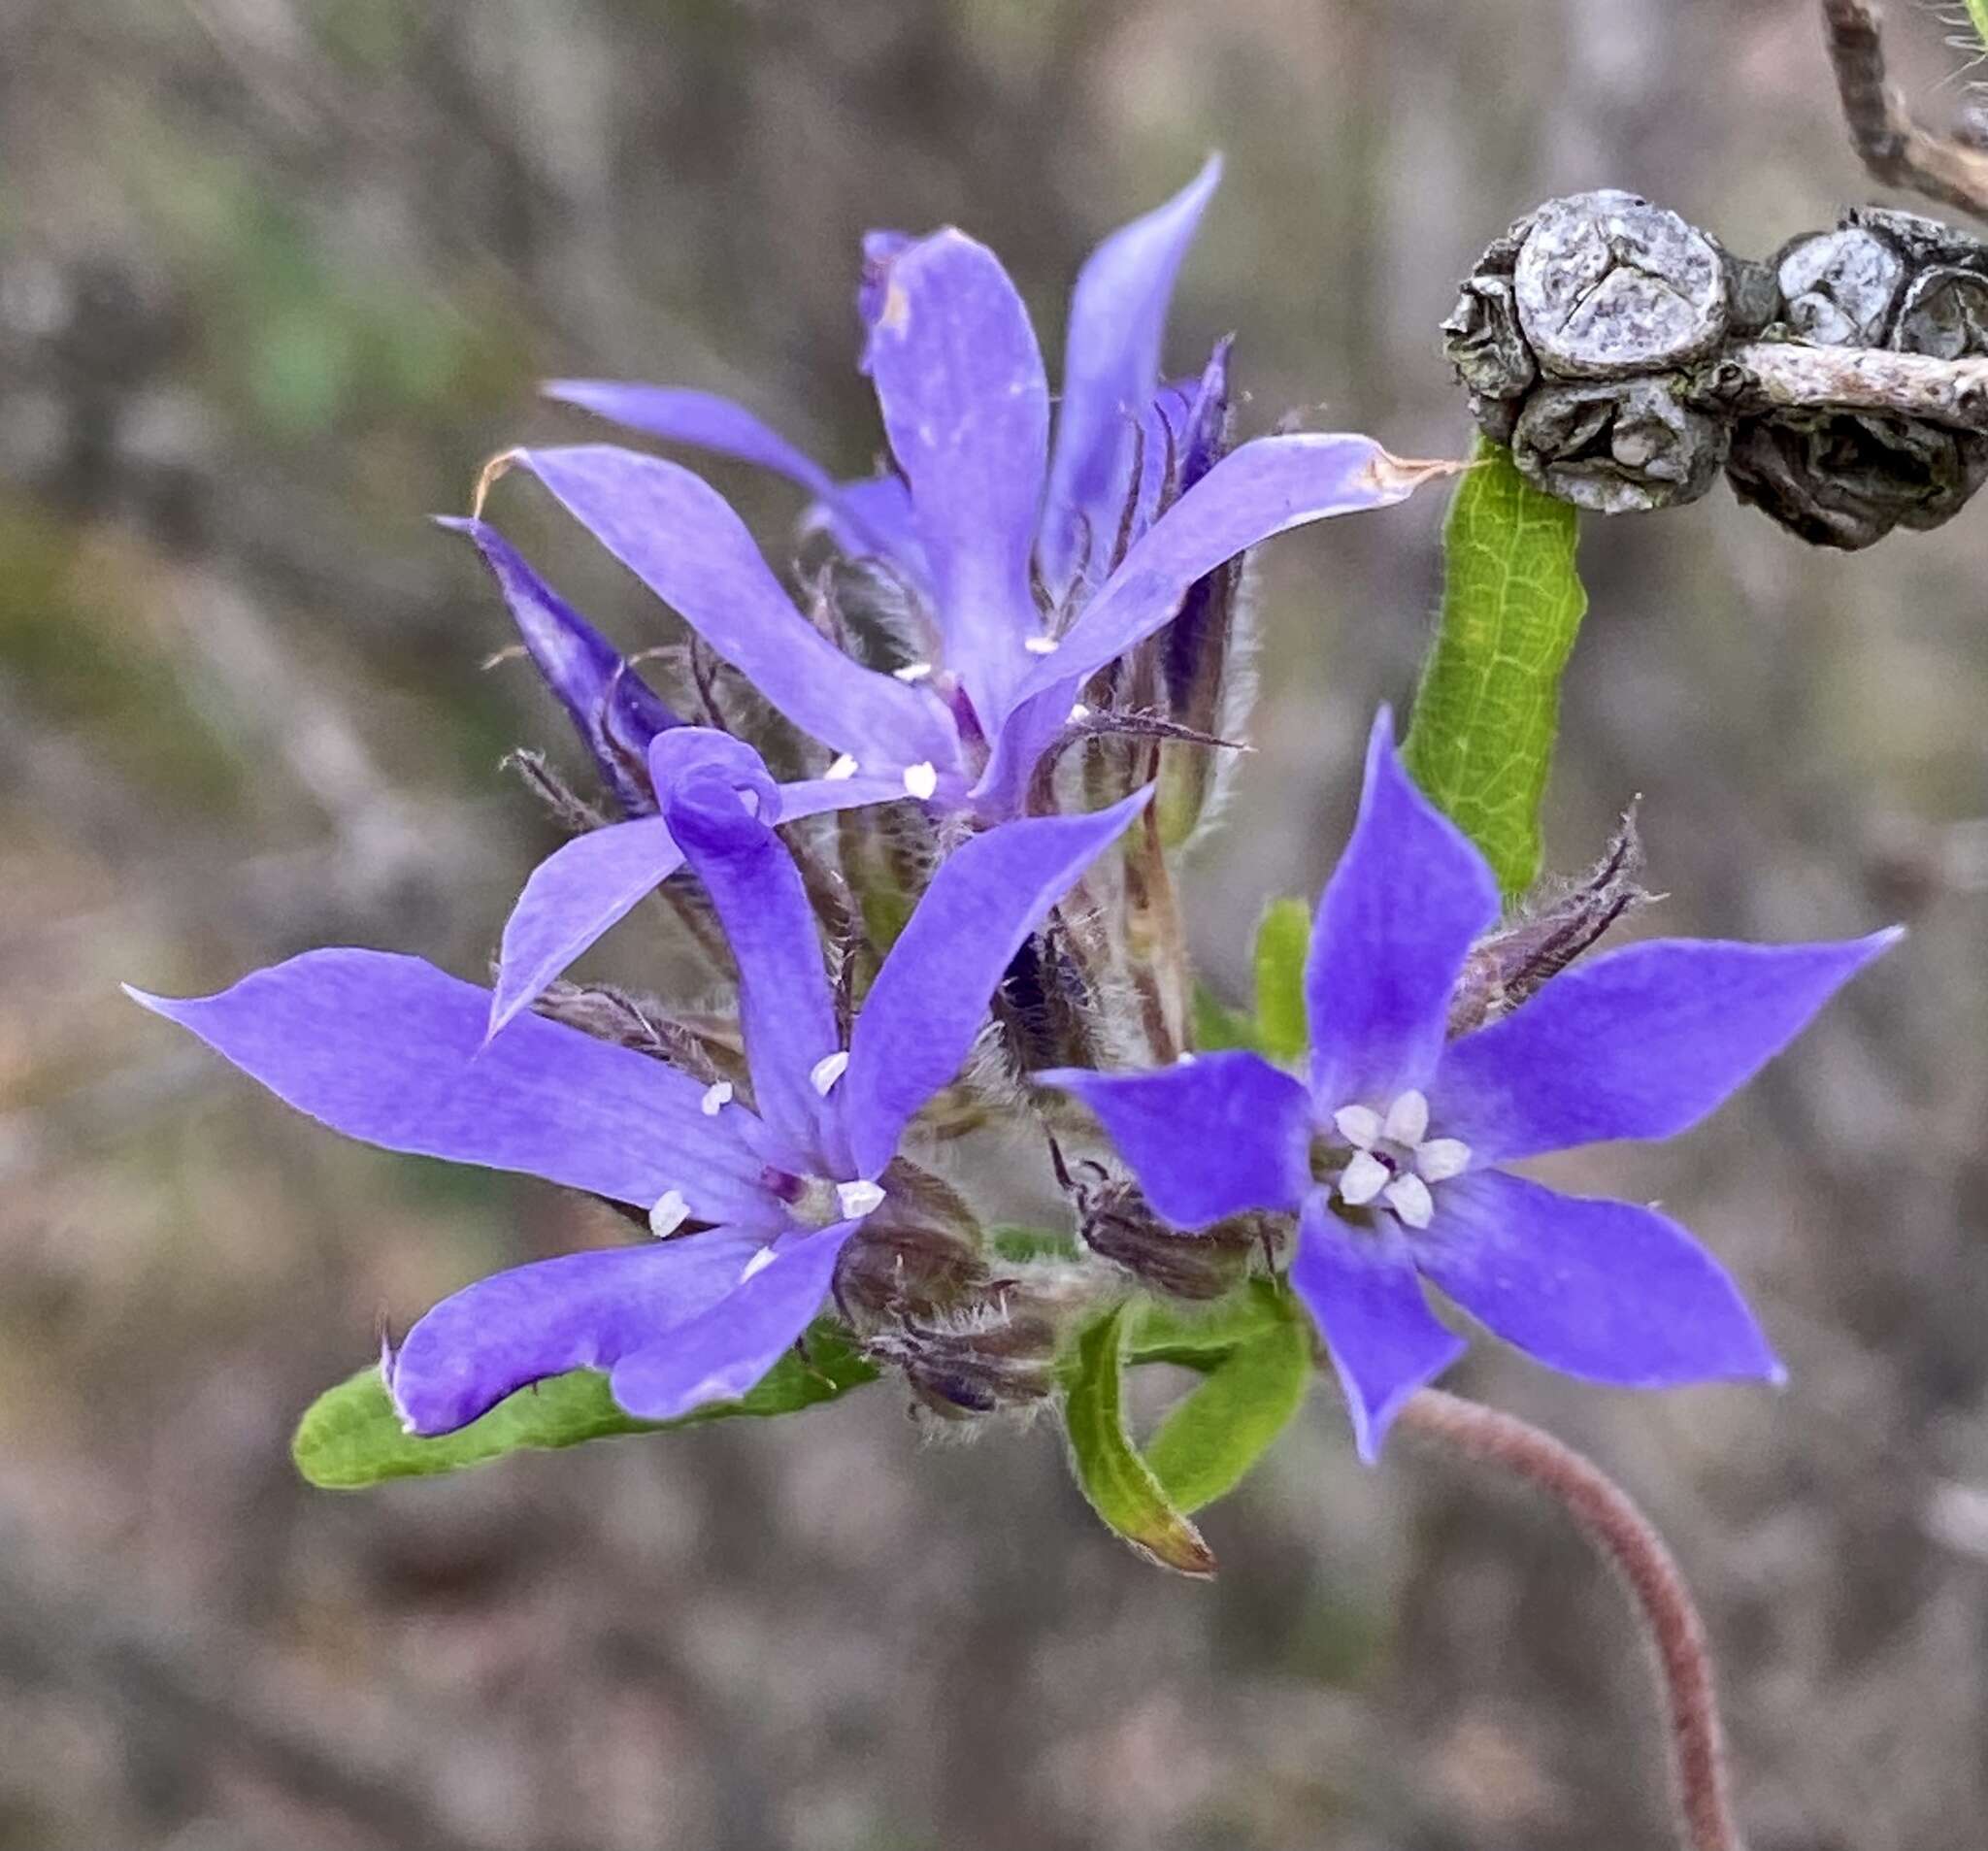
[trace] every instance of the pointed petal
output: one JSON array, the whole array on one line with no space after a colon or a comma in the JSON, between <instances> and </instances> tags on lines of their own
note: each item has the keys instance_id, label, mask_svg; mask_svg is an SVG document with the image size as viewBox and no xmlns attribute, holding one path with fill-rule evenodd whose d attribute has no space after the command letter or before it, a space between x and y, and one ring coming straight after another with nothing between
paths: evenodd
<instances>
[{"instance_id":1,"label":"pointed petal","mask_svg":"<svg viewBox=\"0 0 1988 1851\"><path fill-rule=\"evenodd\" d=\"M623 426L665 441L690 445L778 473L821 498L831 495L834 486L828 472L750 412L735 402L708 392L646 383L592 380L551 380L540 388L546 397L582 409Z\"/></svg>"},{"instance_id":2,"label":"pointed petal","mask_svg":"<svg viewBox=\"0 0 1988 1851\"><path fill-rule=\"evenodd\" d=\"M497 583L526 647L549 689L561 701L593 757L602 779L628 816L650 815L655 808L646 778L646 749L656 734L681 722L607 640L541 579L496 529L480 520L436 516L436 525L470 537Z\"/></svg>"},{"instance_id":3,"label":"pointed petal","mask_svg":"<svg viewBox=\"0 0 1988 1851\"><path fill-rule=\"evenodd\" d=\"M1298 1249L1290 1262L1290 1283L1326 1342L1354 1428L1354 1444L1370 1467L1407 1399L1435 1379L1468 1348L1460 1336L1435 1319L1400 1236L1342 1224L1314 1190L1298 1215Z\"/></svg>"},{"instance_id":4,"label":"pointed petal","mask_svg":"<svg viewBox=\"0 0 1988 1851\"><path fill-rule=\"evenodd\" d=\"M742 742L707 729L681 728L660 740L650 762L664 819L713 904L739 969L739 1016L759 1113L778 1133L828 1167L821 1173L845 1176L841 1102L825 1097L810 1078L819 1062L842 1051L842 1038L815 918L795 861L770 826L779 813L779 793L757 753Z\"/></svg>"},{"instance_id":5,"label":"pointed petal","mask_svg":"<svg viewBox=\"0 0 1988 1851\"><path fill-rule=\"evenodd\" d=\"M1206 1053L1176 1067L1126 1075L1108 1075L1074 1068L1037 1074L1038 1081L1073 1092L1094 1111L1154 1209L1179 1228L1196 1228L1249 1209L1291 1210L1309 1195L1309 1097L1302 1084L1247 1049Z\"/></svg>"},{"instance_id":6,"label":"pointed petal","mask_svg":"<svg viewBox=\"0 0 1988 1851\"><path fill-rule=\"evenodd\" d=\"M948 717L932 697L853 663L809 623L780 587L741 520L721 497L690 472L671 462L606 446L515 451L516 465L529 469L600 543L684 618L720 656L741 670L781 713L824 744L878 768L929 761L946 770L957 765L957 735Z\"/></svg>"},{"instance_id":7,"label":"pointed petal","mask_svg":"<svg viewBox=\"0 0 1988 1851\"><path fill-rule=\"evenodd\" d=\"M1585 1378L1626 1387L1656 1388L1712 1379L1782 1377L1780 1366L1731 1277L1683 1228L1652 1209L1617 1201L1574 1198L1511 1174L1487 1170L1441 1186L1433 1227L1413 1243L1416 1263L1424 1275L1495 1334L1548 1366Z\"/></svg>"},{"instance_id":8,"label":"pointed petal","mask_svg":"<svg viewBox=\"0 0 1988 1851\"><path fill-rule=\"evenodd\" d=\"M870 551L895 560L902 532L891 520L891 503L874 491L894 478L839 484L821 465L743 406L710 392L694 392L685 385L637 385L621 380L547 380L544 395L672 444L686 444L782 475L813 496L838 545L852 556ZM914 536L906 565L913 565L917 549Z\"/></svg>"},{"instance_id":9,"label":"pointed petal","mask_svg":"<svg viewBox=\"0 0 1988 1851\"><path fill-rule=\"evenodd\" d=\"M698 1219L762 1226L784 1213L759 1183L760 1162L744 1144L732 1120L702 1115L700 1084L664 1064L536 1016L521 1017L497 1042L483 1045L489 995L414 958L356 949L316 950L253 974L214 998L170 1000L130 992L138 1002L185 1027L286 1102L346 1135L392 1149L524 1173L646 1208L674 1186Z\"/></svg>"},{"instance_id":10,"label":"pointed petal","mask_svg":"<svg viewBox=\"0 0 1988 1851\"><path fill-rule=\"evenodd\" d=\"M388 1388L409 1431L428 1437L465 1426L520 1387L579 1368L610 1369L625 1356L645 1349L731 1292L764 1237L716 1229L659 1244L570 1254L496 1273L444 1300L415 1323L386 1365Z\"/></svg>"},{"instance_id":11,"label":"pointed petal","mask_svg":"<svg viewBox=\"0 0 1988 1851\"><path fill-rule=\"evenodd\" d=\"M1499 915L1497 883L1480 854L1412 783L1394 749L1390 713L1383 707L1371 734L1361 804L1350 840L1319 901L1306 975L1313 1092L1324 1106L1357 1102L1384 1107L1407 1087L1425 1087L1443 1045L1450 995L1470 943Z\"/></svg>"},{"instance_id":12,"label":"pointed petal","mask_svg":"<svg viewBox=\"0 0 1988 1851\"><path fill-rule=\"evenodd\" d=\"M1030 571L1045 462L1049 401L1039 349L1021 299L991 250L949 229L920 242L891 260L869 351L882 417L894 454L911 486L917 526L928 557L947 657L986 726L1007 711L1010 691L1030 663L1021 642L1039 626Z\"/></svg>"},{"instance_id":13,"label":"pointed petal","mask_svg":"<svg viewBox=\"0 0 1988 1851\"><path fill-rule=\"evenodd\" d=\"M683 864L683 858L661 816L649 816L589 832L566 842L532 871L503 929L495 986L491 995L488 1033L494 1037L524 1010L587 949Z\"/></svg>"},{"instance_id":14,"label":"pointed petal","mask_svg":"<svg viewBox=\"0 0 1988 1851\"><path fill-rule=\"evenodd\" d=\"M734 1399L752 1387L804 1333L829 1290L840 1251L862 1222L849 1219L802 1238L786 1237L773 1250L773 1259L753 1270L730 1295L673 1330L659 1341L627 1357L612 1372L611 1388L616 1402L637 1418L671 1420L711 1403Z\"/></svg>"},{"instance_id":15,"label":"pointed petal","mask_svg":"<svg viewBox=\"0 0 1988 1851\"><path fill-rule=\"evenodd\" d=\"M1043 539L1043 566L1051 583L1061 587L1073 574L1082 523L1087 521L1097 544L1109 545L1127 487L1132 421L1151 399L1157 383L1166 320L1177 271L1221 176L1219 155L1210 157L1193 182L1162 206L1112 232L1092 253L1078 274L1069 316L1054 456L1050 467Z\"/></svg>"},{"instance_id":16,"label":"pointed petal","mask_svg":"<svg viewBox=\"0 0 1988 1851\"><path fill-rule=\"evenodd\" d=\"M1289 1271L1290 1282L1309 1311L1327 1344L1344 1393L1360 1457L1371 1465L1376 1458L1387 1430L1404 1403L1455 1361L1467 1343L1436 1319L1428 1307L1405 1240L1380 1229L1358 1229L1338 1220L1314 1191L1301 1210L1298 1246Z\"/></svg>"},{"instance_id":17,"label":"pointed petal","mask_svg":"<svg viewBox=\"0 0 1988 1851\"><path fill-rule=\"evenodd\" d=\"M1087 867L1146 805L1149 788L1096 813L1016 820L971 839L944 861L883 963L852 1029L845 1108L858 1176L876 1177L894 1153L906 1124L930 1097L956 1075L988 1013L989 1000L1011 959Z\"/></svg>"},{"instance_id":18,"label":"pointed petal","mask_svg":"<svg viewBox=\"0 0 1988 1851\"><path fill-rule=\"evenodd\" d=\"M1404 500L1433 472L1402 464L1363 435L1311 433L1255 439L1226 455L1146 532L1063 637L1061 648L1021 681L1010 703L1023 702L1065 676L1086 676L1123 654L1173 617L1189 586L1218 566L1276 533L1332 515L1387 506Z\"/></svg>"},{"instance_id":19,"label":"pointed petal","mask_svg":"<svg viewBox=\"0 0 1988 1851\"><path fill-rule=\"evenodd\" d=\"M493 1036L540 998L547 986L683 864L683 857L661 816L593 830L563 844L533 870L504 928L489 1030ZM780 821L907 798L903 777L852 777L845 779L812 779L782 786L778 813ZM954 783L943 795L961 796Z\"/></svg>"},{"instance_id":20,"label":"pointed petal","mask_svg":"<svg viewBox=\"0 0 1988 1851\"><path fill-rule=\"evenodd\" d=\"M1710 941L1650 941L1583 963L1554 978L1511 1014L1450 1044L1429 1088L1446 1134L1465 1140L1479 1162L1515 1158L1604 1140L1668 1138L1705 1117L1793 1040L1842 983L1900 938L1895 930L1849 942L1774 945Z\"/></svg>"}]
</instances>

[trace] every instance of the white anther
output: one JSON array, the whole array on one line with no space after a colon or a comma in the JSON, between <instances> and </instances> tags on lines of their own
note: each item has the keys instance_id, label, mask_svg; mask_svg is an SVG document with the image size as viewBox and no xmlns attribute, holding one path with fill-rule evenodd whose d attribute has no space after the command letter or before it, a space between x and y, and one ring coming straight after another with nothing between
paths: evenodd
<instances>
[{"instance_id":1,"label":"white anther","mask_svg":"<svg viewBox=\"0 0 1988 1851\"><path fill-rule=\"evenodd\" d=\"M931 677L934 672L934 665L928 662L914 662L900 667L892 671L893 678L907 684L914 684Z\"/></svg>"},{"instance_id":2,"label":"white anther","mask_svg":"<svg viewBox=\"0 0 1988 1851\"><path fill-rule=\"evenodd\" d=\"M676 1232L689 1216L689 1207L683 1195L676 1188L665 1192L651 1207L647 1218L651 1232L657 1239L664 1239Z\"/></svg>"},{"instance_id":3,"label":"white anther","mask_svg":"<svg viewBox=\"0 0 1988 1851\"><path fill-rule=\"evenodd\" d=\"M1356 1148L1362 1150L1370 1149L1381 1135L1382 1125L1379 1114L1365 1106L1351 1105L1341 1108L1334 1113L1334 1123L1342 1135Z\"/></svg>"},{"instance_id":4,"label":"white anther","mask_svg":"<svg viewBox=\"0 0 1988 1851\"><path fill-rule=\"evenodd\" d=\"M1080 702L1073 705L1069 713L1069 720L1074 723L1079 723L1091 717L1091 708Z\"/></svg>"},{"instance_id":5,"label":"white anther","mask_svg":"<svg viewBox=\"0 0 1988 1851\"><path fill-rule=\"evenodd\" d=\"M1408 1173L1391 1181L1381 1193L1383 1199L1405 1224L1414 1230L1426 1229L1432 1221L1434 1206L1430 1190L1421 1177Z\"/></svg>"},{"instance_id":6,"label":"white anther","mask_svg":"<svg viewBox=\"0 0 1988 1851\"><path fill-rule=\"evenodd\" d=\"M929 800L935 795L938 784L938 777L935 766L928 761L906 767L902 775L904 787L909 795L919 800Z\"/></svg>"},{"instance_id":7,"label":"white anther","mask_svg":"<svg viewBox=\"0 0 1988 1851\"><path fill-rule=\"evenodd\" d=\"M735 1089L730 1081L718 1080L708 1087L701 1098L700 1108L703 1114L709 1117L715 1117L724 1106L732 1101Z\"/></svg>"},{"instance_id":8,"label":"white anther","mask_svg":"<svg viewBox=\"0 0 1988 1851\"><path fill-rule=\"evenodd\" d=\"M880 1206L885 1199L885 1191L874 1181L860 1180L836 1184L836 1196L844 1219L858 1219L871 1213Z\"/></svg>"},{"instance_id":9,"label":"white anther","mask_svg":"<svg viewBox=\"0 0 1988 1851\"><path fill-rule=\"evenodd\" d=\"M1426 1096L1418 1090L1408 1090L1398 1096L1389 1107L1381 1128L1381 1136L1392 1141L1411 1147L1419 1143L1427 1131L1429 1120L1429 1105Z\"/></svg>"},{"instance_id":10,"label":"white anther","mask_svg":"<svg viewBox=\"0 0 1988 1851\"><path fill-rule=\"evenodd\" d=\"M840 1050L820 1058L810 1070L810 1083L818 1096L825 1098L847 1069L850 1057L846 1050Z\"/></svg>"},{"instance_id":11,"label":"white anther","mask_svg":"<svg viewBox=\"0 0 1988 1851\"><path fill-rule=\"evenodd\" d=\"M854 777L859 769L858 762L853 756L845 753L838 756L827 769L824 775L825 779L836 781L845 780Z\"/></svg>"},{"instance_id":12,"label":"white anther","mask_svg":"<svg viewBox=\"0 0 1988 1851\"><path fill-rule=\"evenodd\" d=\"M1448 1138L1426 1140L1414 1149L1413 1158L1415 1172L1427 1182L1440 1182L1460 1174L1469 1167L1472 1157L1471 1147L1464 1140Z\"/></svg>"},{"instance_id":13,"label":"white anther","mask_svg":"<svg viewBox=\"0 0 1988 1851\"><path fill-rule=\"evenodd\" d=\"M1039 635L1024 639L1024 647L1029 653L1040 656L1045 656L1055 653L1061 645L1057 639Z\"/></svg>"},{"instance_id":14,"label":"white anther","mask_svg":"<svg viewBox=\"0 0 1988 1851\"><path fill-rule=\"evenodd\" d=\"M743 1284L774 1262L776 1255L776 1249L770 1244L761 1248L747 1261L741 1273L739 1283Z\"/></svg>"},{"instance_id":15,"label":"white anther","mask_svg":"<svg viewBox=\"0 0 1988 1851\"><path fill-rule=\"evenodd\" d=\"M1356 1206L1365 1206L1380 1195L1393 1178L1393 1173L1387 1165L1368 1151L1362 1150L1356 1153L1342 1174L1339 1183L1339 1194L1346 1204Z\"/></svg>"}]
</instances>

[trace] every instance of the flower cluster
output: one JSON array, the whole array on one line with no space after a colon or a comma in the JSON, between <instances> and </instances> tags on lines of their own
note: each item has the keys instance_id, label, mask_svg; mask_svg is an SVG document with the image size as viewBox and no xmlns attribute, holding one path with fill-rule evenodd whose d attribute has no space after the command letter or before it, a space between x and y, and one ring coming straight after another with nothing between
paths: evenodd
<instances>
[{"instance_id":1,"label":"flower cluster","mask_svg":"<svg viewBox=\"0 0 1988 1851\"><path fill-rule=\"evenodd\" d=\"M527 473L684 621L693 639L661 689L612 647L479 512L460 521L591 758L614 819L562 791L561 813L586 827L532 873L506 925L490 990L414 959L348 947L306 953L204 1000L141 997L298 1108L371 1143L540 1176L620 1206L651 1238L503 1272L431 1308L381 1360L394 1406L412 1434L451 1433L528 1383L598 1368L628 1414L667 1420L751 1389L831 1303L860 1348L942 1412L979 1413L1050 1395L1073 1330L1134 1292L1205 1303L1268 1271L1303 1300L1341 1371L1362 1451L1372 1457L1394 1410L1462 1347L1422 1298L1423 1279L1505 1339L1574 1373L1641 1385L1774 1372L1773 1356L1729 1280L1681 1230L1647 1207L1568 1198L1507 1172L1508 1162L1602 1138L1667 1136L1700 1117L1776 1051L1884 941L1777 948L1658 942L1564 968L1604 924L1499 935L1496 889L1482 858L1408 782L1380 717L1354 837L1319 906L1307 981L1313 1048L1301 1075L1245 1051L1194 1054L1169 853L1202 819L1210 765L1233 726L1239 560L1289 527L1399 501L1446 466L1404 464L1360 435L1290 433L1234 442L1227 341L1194 374L1165 378L1160 353L1173 281L1218 178L1213 162L1180 195L1105 240L1076 282L1053 441L1046 375L1019 295L992 253L956 230L865 240L857 311L892 467L842 481L735 404L673 387L566 380L551 394L650 437L765 465L799 483L829 552L794 598L723 499L683 464L610 444L513 450L485 474ZM1033 1124L1072 1197L1075 1258L998 1253L972 1205L933 1168L937 1145L989 1122ZM736 988L721 1019L561 980L580 954L661 887ZM1102 1124L1110 1144L1070 1170L1055 1143Z\"/></svg>"}]
</instances>

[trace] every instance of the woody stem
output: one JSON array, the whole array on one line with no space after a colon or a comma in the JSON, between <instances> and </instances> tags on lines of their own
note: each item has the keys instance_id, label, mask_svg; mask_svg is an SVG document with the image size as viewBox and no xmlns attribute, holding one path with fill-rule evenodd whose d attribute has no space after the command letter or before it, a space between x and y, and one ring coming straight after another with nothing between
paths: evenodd
<instances>
[{"instance_id":1,"label":"woody stem","mask_svg":"<svg viewBox=\"0 0 1988 1851\"><path fill-rule=\"evenodd\" d=\"M1712 1669L1703 1622L1668 1546L1627 1495L1588 1459L1529 1423L1438 1390L1425 1388L1407 1403L1399 1417L1400 1425L1436 1438L1474 1460L1509 1471L1554 1499L1628 1585L1658 1676L1669 1734L1681 1845L1688 1851L1744 1851L1731 1805Z\"/></svg>"}]
</instances>

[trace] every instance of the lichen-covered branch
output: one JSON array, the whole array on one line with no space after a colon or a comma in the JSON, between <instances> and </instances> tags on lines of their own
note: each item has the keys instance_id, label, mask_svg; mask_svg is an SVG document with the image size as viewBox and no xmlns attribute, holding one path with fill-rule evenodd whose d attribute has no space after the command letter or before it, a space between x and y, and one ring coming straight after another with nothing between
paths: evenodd
<instances>
[{"instance_id":1,"label":"lichen-covered branch","mask_svg":"<svg viewBox=\"0 0 1988 1851\"><path fill-rule=\"evenodd\" d=\"M1825 33L1844 116L1854 146L1867 168L1878 181L1988 218L1988 152L1951 137L1936 135L1914 121L1900 91L1887 79L1880 30L1881 11L1868 0L1821 0Z\"/></svg>"},{"instance_id":2,"label":"lichen-covered branch","mask_svg":"<svg viewBox=\"0 0 1988 1851\"><path fill-rule=\"evenodd\" d=\"M1976 356L1948 360L1926 355L1774 342L1753 342L1736 349L1728 357L1744 377L1738 388L1748 408L1761 411L1815 410L1871 413L1929 420L1962 432L1988 433L1988 357Z\"/></svg>"}]
</instances>

